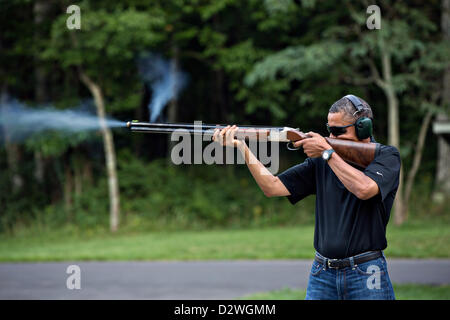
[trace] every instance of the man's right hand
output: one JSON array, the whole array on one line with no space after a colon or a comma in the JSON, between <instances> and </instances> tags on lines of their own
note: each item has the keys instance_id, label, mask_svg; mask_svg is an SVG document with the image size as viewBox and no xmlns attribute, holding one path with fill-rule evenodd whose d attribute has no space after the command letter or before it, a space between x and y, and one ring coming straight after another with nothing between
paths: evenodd
<instances>
[{"instance_id":1,"label":"man's right hand","mask_svg":"<svg viewBox=\"0 0 450 320\"><path fill-rule=\"evenodd\" d=\"M239 128L235 125L231 126L227 126L221 130L219 129L215 129L214 134L212 140L215 141L219 142L222 146L227 146L238 147L242 146L243 142L244 141L235 138L236 133L238 129Z\"/></svg>"}]
</instances>

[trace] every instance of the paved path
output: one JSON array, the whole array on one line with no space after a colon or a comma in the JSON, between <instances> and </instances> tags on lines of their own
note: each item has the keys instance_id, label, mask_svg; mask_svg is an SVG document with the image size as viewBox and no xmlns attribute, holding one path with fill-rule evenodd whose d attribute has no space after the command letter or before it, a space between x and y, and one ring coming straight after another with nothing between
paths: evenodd
<instances>
[{"instance_id":1,"label":"paved path","mask_svg":"<svg viewBox=\"0 0 450 320\"><path fill-rule=\"evenodd\" d=\"M311 264L311 260L277 260L273 261L207 261L185 262L72 262L50 263L0 263L0 299L202 299L230 299L258 292L280 289L284 287L301 288L306 287ZM392 282L399 283L450 284L450 259L422 260L400 259L388 259L388 267ZM81 290L69 290L66 286L66 280L70 275L66 273L67 266L77 264L81 271Z\"/></svg>"}]
</instances>

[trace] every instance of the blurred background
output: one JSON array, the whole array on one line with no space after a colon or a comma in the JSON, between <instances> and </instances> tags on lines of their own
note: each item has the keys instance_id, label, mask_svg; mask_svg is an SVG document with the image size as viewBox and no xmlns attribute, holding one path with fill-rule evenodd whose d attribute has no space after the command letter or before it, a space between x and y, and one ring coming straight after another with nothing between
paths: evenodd
<instances>
[{"instance_id":1,"label":"blurred background","mask_svg":"<svg viewBox=\"0 0 450 320\"><path fill-rule=\"evenodd\" d=\"M351 92L370 103L374 113L374 131L377 142L398 147L403 160L401 183L389 225L393 256L449 256L449 203L450 185L449 112L450 90L449 47L450 27L449 0L391 1L238 0L84 1L10 0L0 2L0 91L1 96L0 193L0 232L3 244L1 260L126 259L190 258L229 257L311 257L315 199L311 196L294 207L285 199L265 198L244 165L173 165L170 160L170 141L168 136L130 133L123 126L125 121L190 122L294 127L327 135L325 124L328 110L332 103ZM204 248L196 242L190 254L176 253L175 244L166 244L167 254L153 256L147 251L78 250L68 245L54 248L54 240L71 239L76 243L86 240L179 231L201 234L207 230L221 231L217 245ZM269 243L261 251L257 242L268 235L249 235L242 238L255 244L235 244L228 254L217 254L221 236L240 230L267 230L292 241ZM305 159L303 152L291 152L280 146L280 172ZM380 30L367 27L374 16L366 10L372 4L379 5L381 17ZM105 126L85 126L81 117L108 119ZM169 80L178 79L178 89L158 100L162 91L172 88ZM304 229L305 250L295 235ZM30 248L30 243L41 243L39 247ZM177 242L190 243L185 236ZM142 244L136 237L135 248Z\"/></svg>"}]
</instances>

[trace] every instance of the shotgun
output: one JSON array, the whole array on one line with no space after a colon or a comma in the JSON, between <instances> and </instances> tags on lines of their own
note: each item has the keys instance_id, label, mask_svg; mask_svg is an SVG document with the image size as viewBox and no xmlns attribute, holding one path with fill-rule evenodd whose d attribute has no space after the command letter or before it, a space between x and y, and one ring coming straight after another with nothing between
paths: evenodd
<instances>
[{"instance_id":1,"label":"shotgun","mask_svg":"<svg viewBox=\"0 0 450 320\"><path fill-rule=\"evenodd\" d=\"M287 127L272 127L250 126L237 126L236 138L261 141L282 142L287 142L287 148L290 150L298 150L298 148L293 148L292 143L300 140L309 138L310 137L298 129ZM375 156L379 153L380 147L379 143L369 143L357 142L348 140L325 137L326 140L339 156L349 163L364 169L374 160ZM193 124L183 123L155 123L139 122L135 120L127 123L126 125L132 132L153 133L161 133L170 134L177 130L192 134L212 137L215 129L224 129L227 125Z\"/></svg>"}]
</instances>

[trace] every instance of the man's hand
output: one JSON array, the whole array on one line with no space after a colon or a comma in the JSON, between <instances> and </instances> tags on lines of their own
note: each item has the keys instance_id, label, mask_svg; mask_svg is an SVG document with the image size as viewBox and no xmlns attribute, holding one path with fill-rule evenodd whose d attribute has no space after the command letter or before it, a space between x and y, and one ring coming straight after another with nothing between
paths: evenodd
<instances>
[{"instance_id":1,"label":"man's hand","mask_svg":"<svg viewBox=\"0 0 450 320\"><path fill-rule=\"evenodd\" d=\"M237 147L242 154L251 173L258 185L267 197L284 196L290 195L290 193L280 179L272 174L256 157L248 147L244 140L237 139L235 138L238 128L235 124L232 127L228 126L222 129L215 129L212 140L217 142L224 146Z\"/></svg>"},{"instance_id":2,"label":"man's hand","mask_svg":"<svg viewBox=\"0 0 450 320\"><path fill-rule=\"evenodd\" d=\"M321 157L323 152L323 151L328 150L333 148L327 143L327 142L324 137L323 137L319 134L312 132L308 132L307 135L311 136L311 138L307 138L300 141L295 142L294 145L296 147L303 147L304 151L307 155L308 157L312 158Z\"/></svg>"},{"instance_id":3,"label":"man's hand","mask_svg":"<svg viewBox=\"0 0 450 320\"><path fill-rule=\"evenodd\" d=\"M223 146L230 146L239 147L242 145L243 141L241 140L235 139L236 132L239 128L235 125L234 124L231 128L228 124L228 126L222 129L223 130L217 129L215 129L214 134L212 140L218 142Z\"/></svg>"}]
</instances>

